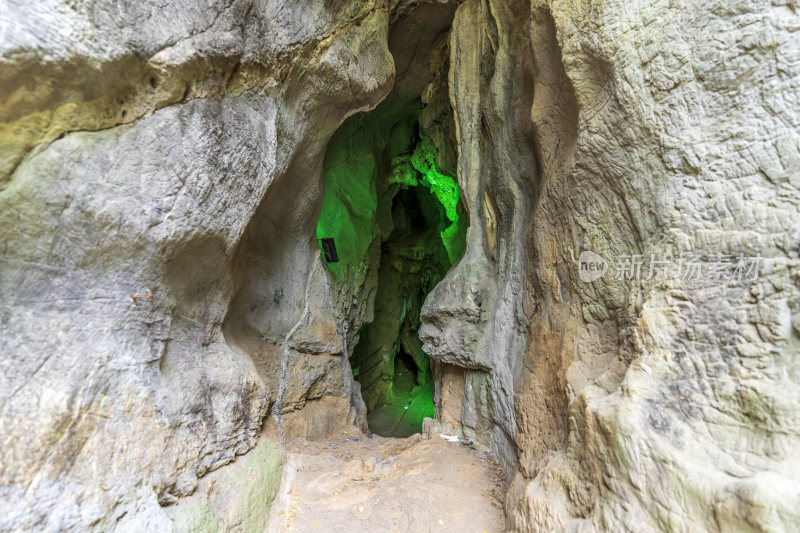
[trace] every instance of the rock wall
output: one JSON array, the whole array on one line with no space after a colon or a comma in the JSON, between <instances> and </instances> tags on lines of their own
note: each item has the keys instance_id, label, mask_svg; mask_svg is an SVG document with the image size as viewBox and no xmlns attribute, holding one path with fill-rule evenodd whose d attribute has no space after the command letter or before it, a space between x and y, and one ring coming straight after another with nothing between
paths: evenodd
<instances>
[{"instance_id":1,"label":"rock wall","mask_svg":"<svg viewBox=\"0 0 800 533\"><path fill-rule=\"evenodd\" d=\"M169 530L204 523L225 530L254 502L263 509L271 491L225 505L198 478L253 450L213 476L223 481L241 468L272 487L280 460L272 448L281 438L324 438L348 424L364 424L364 408L348 362L358 331L371 312L369 274L341 286L322 264L314 232L323 198L322 166L328 142L347 116L376 107L391 91L429 103L419 120L437 146L455 141L458 154L439 151L440 168L456 170L470 222L464 256L430 294L421 311L420 337L439 377L437 422L493 448L512 476L506 500L507 526L512 531L562 530L665 531L789 530L799 521L800 291L800 148L798 6L790 1L727 2L476 0L455 3L245 0L154 2L6 2L0 16L0 422L4 428L0 464L0 530ZM582 253L609 269L595 281L582 281ZM739 257L758 258L759 272L733 276ZM655 260L682 266L650 277ZM273 437L259 433L271 413L276 423Z\"/></svg>"},{"instance_id":2,"label":"rock wall","mask_svg":"<svg viewBox=\"0 0 800 533\"><path fill-rule=\"evenodd\" d=\"M313 231L321 196L320 170L328 138L348 115L378 104L392 88L395 66L387 48L388 7L369 2L192 1L173 2L15 2L4 4L0 55L3 163L0 169L0 334L3 455L0 465L0 530L168 530L174 526L162 507L196 490L197 478L253 448L264 417L274 410L286 435L318 436L348 423L352 379L332 317ZM325 405L309 406L303 420L293 410L323 396Z\"/></svg>"},{"instance_id":3,"label":"rock wall","mask_svg":"<svg viewBox=\"0 0 800 533\"><path fill-rule=\"evenodd\" d=\"M798 99L798 6L786 2L478 2L463 2L456 14L451 37L450 92L457 123L459 150L458 174L471 217L466 255L430 295L422 311L424 347L433 358L466 370L450 373L447 416L466 433L493 447L513 475L506 501L507 525L514 531L563 530L662 531L790 531L798 521L798 404L800 188L797 128L800 116L790 105ZM579 260L586 250L603 257L609 270L596 281L582 281Z\"/></svg>"}]
</instances>

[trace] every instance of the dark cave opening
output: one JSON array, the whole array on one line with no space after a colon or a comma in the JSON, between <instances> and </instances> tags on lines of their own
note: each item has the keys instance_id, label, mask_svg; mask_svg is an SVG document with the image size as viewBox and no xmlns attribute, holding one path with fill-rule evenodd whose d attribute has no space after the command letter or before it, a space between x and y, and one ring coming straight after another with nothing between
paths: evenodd
<instances>
[{"instance_id":1,"label":"dark cave opening","mask_svg":"<svg viewBox=\"0 0 800 533\"><path fill-rule=\"evenodd\" d=\"M414 386L418 384L418 369L416 363L411 356L407 354L405 350L401 348L395 356L394 363L395 367L394 371L396 376L407 376L412 381Z\"/></svg>"},{"instance_id":2,"label":"dark cave opening","mask_svg":"<svg viewBox=\"0 0 800 533\"><path fill-rule=\"evenodd\" d=\"M433 395L436 369L423 350L418 334L421 309L427 295L461 257L465 249L468 218L458 191L456 133L448 86L449 30L456 6L422 5L400 16L390 35L389 44L398 74L392 91L376 108L349 117L329 140L324 162L325 192L317 226L319 244L335 242L337 257L323 255L340 318L340 327L350 347L350 365L367 409L368 425L375 434L400 438L420 431L424 417L434 417Z\"/></svg>"},{"instance_id":3,"label":"dark cave opening","mask_svg":"<svg viewBox=\"0 0 800 533\"><path fill-rule=\"evenodd\" d=\"M393 230L382 244L378 272L378 281L373 320L363 326L360 332L360 341L355 347L351 361L354 374L362 386L362 396L368 408L368 420L371 430L378 435L397 437L409 436L420 431L424 417L434 418L433 380L429 358L422 350L417 334L420 325L419 312L426 296L451 266L440 233L448 220L444 209L429 189L422 185L401 187L392 200L392 215Z\"/></svg>"},{"instance_id":4,"label":"dark cave opening","mask_svg":"<svg viewBox=\"0 0 800 533\"><path fill-rule=\"evenodd\" d=\"M422 104L418 99L400 108L385 102L375 110L351 117L333 137L325 159L326 190L317 230L318 239L335 239L339 261L325 262L340 294L346 294L360 286L370 293L367 314L363 320L350 359L354 377L361 384L361 395L367 407L367 420L372 432L383 436L404 437L421 431L423 418L434 417L434 379L430 361L417 335L420 324L420 311L427 295L460 257L464 250L467 221L466 213L460 202L457 182L450 172L437 166L439 148L420 131L419 120Z\"/></svg>"}]
</instances>

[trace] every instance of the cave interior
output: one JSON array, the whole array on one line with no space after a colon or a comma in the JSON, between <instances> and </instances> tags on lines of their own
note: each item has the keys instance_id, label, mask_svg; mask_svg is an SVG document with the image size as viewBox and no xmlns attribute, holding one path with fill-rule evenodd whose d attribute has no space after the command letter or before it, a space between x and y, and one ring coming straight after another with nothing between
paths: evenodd
<instances>
[{"instance_id":1,"label":"cave interior","mask_svg":"<svg viewBox=\"0 0 800 533\"><path fill-rule=\"evenodd\" d=\"M352 283L362 273L372 269L375 282L367 320L360 330L349 361L368 411L368 420L371 431L382 436L405 437L421 431L423 418L434 418L434 390L436 369L423 350L417 334L420 323L420 310L426 296L462 255L465 247L467 218L453 171L443 168L436 143L420 131L420 115L425 105L417 98L399 106L390 98L374 110L351 117L335 134L328 148L324 167L326 189L316 234L322 251L322 239L334 239L338 260L325 263L335 283Z\"/></svg>"},{"instance_id":2,"label":"cave interior","mask_svg":"<svg viewBox=\"0 0 800 533\"><path fill-rule=\"evenodd\" d=\"M352 115L336 130L327 146L323 167L325 190L315 232L346 330L351 332L350 365L366 407L369 430L381 436L404 437L421 431L424 417L434 418L439 367L423 350L418 334L420 311L427 295L464 254L469 219L458 187L456 127L448 89L449 33L455 8L451 5L431 4L412 9L393 24L388 43L395 63L396 77L392 90L376 108ZM325 260L322 239L333 239L338 258L334 261ZM353 302L366 302L365 309L356 310Z\"/></svg>"}]
</instances>

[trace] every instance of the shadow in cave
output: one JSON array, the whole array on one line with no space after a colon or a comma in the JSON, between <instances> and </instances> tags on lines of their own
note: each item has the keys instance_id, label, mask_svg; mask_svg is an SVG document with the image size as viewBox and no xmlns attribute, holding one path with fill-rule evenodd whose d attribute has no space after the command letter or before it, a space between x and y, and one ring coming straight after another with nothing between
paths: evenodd
<instances>
[{"instance_id":1,"label":"shadow in cave","mask_svg":"<svg viewBox=\"0 0 800 533\"><path fill-rule=\"evenodd\" d=\"M324 162L325 192L317 226L317 239L335 248L338 254L324 257L341 329L352 349L349 360L367 410L367 422L373 432L387 437L404 437L420 431L424 417L435 417L433 393L439 367L424 353L418 335L420 311L426 297L464 252L468 219L457 185L457 157L455 124L448 89L449 31L456 4L423 5L401 15L390 31L389 46L398 72L392 92L374 109L349 117L330 139Z\"/></svg>"},{"instance_id":2,"label":"shadow in cave","mask_svg":"<svg viewBox=\"0 0 800 533\"><path fill-rule=\"evenodd\" d=\"M434 416L433 399L433 382L430 378L419 384L417 379L418 369L414 359L401 348L395 356L394 361L394 372L391 377L392 385L392 394L368 413L368 420L371 431L379 435L391 437L406 437L420 432L423 418Z\"/></svg>"},{"instance_id":3,"label":"shadow in cave","mask_svg":"<svg viewBox=\"0 0 800 533\"><path fill-rule=\"evenodd\" d=\"M354 376L361 386L361 394L367 408L367 421L372 432L385 437L405 437L421 431L423 418L435 416L433 396L435 371L419 340L420 311L427 295L461 256L464 250L467 221L465 209L460 205L458 184L447 170L437 165L437 145L419 134L418 119L421 106L418 100L397 110L381 107L356 118L335 135L326 158L326 193L318 224L317 238L334 238L341 261L325 261L340 294L348 294L355 285L371 292L371 319L361 327L350 361ZM376 130L382 127L391 132L384 147L365 147L367 139L381 138Z\"/></svg>"},{"instance_id":4,"label":"shadow in cave","mask_svg":"<svg viewBox=\"0 0 800 533\"><path fill-rule=\"evenodd\" d=\"M355 347L351 361L356 378L362 385L362 395L368 407L368 424L375 434L390 437L406 437L421 431L423 418L434 418L433 383L430 360L422 350L417 334L420 323L419 312L425 297L450 267L447 252L441 240L441 232L450 223L443 207L427 187L419 185L400 188L393 199L391 214L394 229L381 247L377 294L373 321L362 327L359 344Z\"/></svg>"}]
</instances>

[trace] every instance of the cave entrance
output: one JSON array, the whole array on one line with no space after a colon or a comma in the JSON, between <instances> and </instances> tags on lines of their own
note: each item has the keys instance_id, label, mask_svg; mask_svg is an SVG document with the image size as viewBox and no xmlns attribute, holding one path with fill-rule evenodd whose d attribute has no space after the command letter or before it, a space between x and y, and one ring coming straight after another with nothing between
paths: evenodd
<instances>
[{"instance_id":1,"label":"cave entrance","mask_svg":"<svg viewBox=\"0 0 800 533\"><path fill-rule=\"evenodd\" d=\"M464 252L468 222L456 179L457 155L455 126L448 88L449 52L449 30L456 4L425 3L398 14L388 39L397 74L392 92L375 109L350 116L333 135L327 147L324 165L325 192L316 231L328 273L341 331L346 337L352 371L367 409L367 418L371 431L383 436L404 437L420 431L423 418L434 417L434 385L437 370L423 350L418 335L421 308L426 297ZM325 257L321 239L334 239L336 254Z\"/></svg>"},{"instance_id":2,"label":"cave entrance","mask_svg":"<svg viewBox=\"0 0 800 533\"><path fill-rule=\"evenodd\" d=\"M430 187L421 182L421 177L405 168L410 175L405 177L392 198L391 205L392 230L381 244L373 318L361 328L359 340L350 359L354 375L361 384L362 396L368 408L368 420L371 431L382 436L405 437L421 431L423 418L434 418L433 383L430 360L423 350L417 334L420 324L419 313L426 296L452 265L441 234L452 225L445 208ZM395 158L391 174L397 176L397 166L406 164L412 154L405 154Z\"/></svg>"},{"instance_id":3,"label":"cave entrance","mask_svg":"<svg viewBox=\"0 0 800 533\"><path fill-rule=\"evenodd\" d=\"M351 367L367 409L367 419L372 432L387 437L405 437L421 431L423 418L434 417L434 371L418 337L421 308L427 295L461 256L465 247L467 216L461 203L454 169L448 169L447 161L456 161L448 137L440 135L437 144L418 123L426 108L417 99L400 106L390 100L372 111L351 117L334 135L329 145L324 167L326 189L317 228L317 239L334 239L338 258L326 264L336 289L337 304L344 312L343 322L350 324L363 324L352 338L355 345L350 356Z\"/></svg>"}]
</instances>

